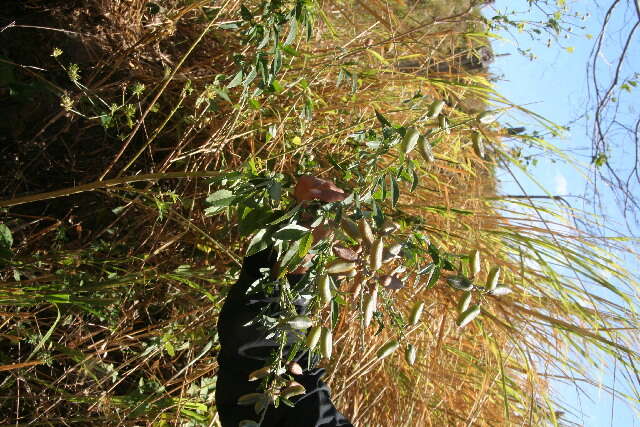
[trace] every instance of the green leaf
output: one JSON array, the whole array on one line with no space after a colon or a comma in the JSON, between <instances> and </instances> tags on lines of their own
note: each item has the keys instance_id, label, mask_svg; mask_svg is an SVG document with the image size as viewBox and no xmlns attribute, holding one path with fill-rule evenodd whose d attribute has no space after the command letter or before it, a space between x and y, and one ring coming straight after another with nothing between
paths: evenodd
<instances>
[{"instance_id":1,"label":"green leaf","mask_svg":"<svg viewBox=\"0 0 640 427\"><path fill-rule=\"evenodd\" d=\"M418 184L419 184L419 178L415 170L412 169L412 183L411 185L410 192L412 192L416 189Z\"/></svg>"},{"instance_id":2,"label":"green leaf","mask_svg":"<svg viewBox=\"0 0 640 427\"><path fill-rule=\"evenodd\" d=\"M297 32L297 22L295 18L295 15L292 15L289 21L289 32L284 42L283 41L283 46L287 46L293 42L296 38Z\"/></svg>"},{"instance_id":3,"label":"green leaf","mask_svg":"<svg viewBox=\"0 0 640 427\"><path fill-rule=\"evenodd\" d=\"M390 175L391 186L390 187L392 207L396 208L395 207L399 198L400 193L399 186L395 177L396 176Z\"/></svg>"},{"instance_id":4,"label":"green leaf","mask_svg":"<svg viewBox=\"0 0 640 427\"><path fill-rule=\"evenodd\" d=\"M290 244L288 249L285 253L281 261L281 266L280 277L283 277L299 263L303 259L298 255L300 246L300 241L295 241Z\"/></svg>"},{"instance_id":5,"label":"green leaf","mask_svg":"<svg viewBox=\"0 0 640 427\"><path fill-rule=\"evenodd\" d=\"M247 210L240 220L239 225L239 231L241 235L246 236L263 227L273 218L273 213L268 207L258 207L254 209L246 208Z\"/></svg>"},{"instance_id":6,"label":"green leaf","mask_svg":"<svg viewBox=\"0 0 640 427\"><path fill-rule=\"evenodd\" d=\"M391 123L382 115L379 111L375 110L376 117L381 124L385 127L392 127Z\"/></svg>"},{"instance_id":7,"label":"green leaf","mask_svg":"<svg viewBox=\"0 0 640 427\"><path fill-rule=\"evenodd\" d=\"M13 243L13 239L11 231L5 224L0 224L0 247L5 249L9 249L12 247Z\"/></svg>"},{"instance_id":8,"label":"green leaf","mask_svg":"<svg viewBox=\"0 0 640 427\"><path fill-rule=\"evenodd\" d=\"M282 185L280 182L274 181L270 186L268 190L270 198L275 201L279 201L281 200L282 190Z\"/></svg>"},{"instance_id":9,"label":"green leaf","mask_svg":"<svg viewBox=\"0 0 640 427\"><path fill-rule=\"evenodd\" d=\"M289 224L280 229L274 233L273 238L280 240L289 241L298 240L304 236L304 234L309 232L308 228L295 224Z\"/></svg>"},{"instance_id":10,"label":"green leaf","mask_svg":"<svg viewBox=\"0 0 640 427\"><path fill-rule=\"evenodd\" d=\"M311 232L310 232L300 239L300 245L298 251L298 255L300 258L304 258L310 250L313 243L313 236Z\"/></svg>"},{"instance_id":11,"label":"green leaf","mask_svg":"<svg viewBox=\"0 0 640 427\"><path fill-rule=\"evenodd\" d=\"M237 86L241 84L242 82L243 76L243 72L244 71L240 70L229 83L226 87L228 88L232 88Z\"/></svg>"},{"instance_id":12,"label":"green leaf","mask_svg":"<svg viewBox=\"0 0 640 427\"><path fill-rule=\"evenodd\" d=\"M212 215L227 207L232 204L235 198L233 194L230 190L222 189L224 190L219 190L212 194L207 197L205 201L209 207L204 211L206 215Z\"/></svg>"},{"instance_id":13,"label":"green leaf","mask_svg":"<svg viewBox=\"0 0 640 427\"><path fill-rule=\"evenodd\" d=\"M240 11L242 19L246 21L251 21L253 18L253 16L249 9L243 5L241 5Z\"/></svg>"},{"instance_id":14,"label":"green leaf","mask_svg":"<svg viewBox=\"0 0 640 427\"><path fill-rule=\"evenodd\" d=\"M255 235L250 242L248 247L246 257L250 256L255 254L267 248L268 244L267 233L267 229L260 229Z\"/></svg>"}]
</instances>

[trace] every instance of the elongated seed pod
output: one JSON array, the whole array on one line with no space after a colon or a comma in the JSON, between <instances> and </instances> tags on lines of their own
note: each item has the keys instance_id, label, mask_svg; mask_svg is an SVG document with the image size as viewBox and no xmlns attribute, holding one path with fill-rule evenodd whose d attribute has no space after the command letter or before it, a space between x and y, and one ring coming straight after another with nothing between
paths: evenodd
<instances>
[{"instance_id":1,"label":"elongated seed pod","mask_svg":"<svg viewBox=\"0 0 640 427\"><path fill-rule=\"evenodd\" d=\"M503 296L511 293L513 291L508 287L503 285L499 285L489 292L489 293L494 296Z\"/></svg>"},{"instance_id":2,"label":"elongated seed pod","mask_svg":"<svg viewBox=\"0 0 640 427\"><path fill-rule=\"evenodd\" d=\"M378 359L382 359L388 356L394 352L399 346L399 342L395 340L391 340L378 349L377 354L376 354Z\"/></svg>"},{"instance_id":3,"label":"elongated seed pod","mask_svg":"<svg viewBox=\"0 0 640 427\"><path fill-rule=\"evenodd\" d=\"M480 305L475 305L468 308L467 310L460 314L457 320L458 327L461 329L476 318L481 312Z\"/></svg>"},{"instance_id":4,"label":"elongated seed pod","mask_svg":"<svg viewBox=\"0 0 640 427\"><path fill-rule=\"evenodd\" d=\"M377 298L378 288L374 285L372 293L368 295L365 302L364 319L364 324L365 328L369 326L373 318L373 314L376 310L377 304Z\"/></svg>"},{"instance_id":5,"label":"elongated seed pod","mask_svg":"<svg viewBox=\"0 0 640 427\"><path fill-rule=\"evenodd\" d=\"M485 124L489 124L493 122L497 119L497 114L496 114L492 111L484 111L477 116L477 119L480 123Z\"/></svg>"},{"instance_id":6,"label":"elongated seed pod","mask_svg":"<svg viewBox=\"0 0 640 427\"><path fill-rule=\"evenodd\" d=\"M401 142L401 152L406 155L412 151L415 147L420 136L420 134L417 129L411 127L406 129L404 136Z\"/></svg>"},{"instance_id":7,"label":"elongated seed pod","mask_svg":"<svg viewBox=\"0 0 640 427\"><path fill-rule=\"evenodd\" d=\"M500 276L501 271L500 267L493 267L490 272L487 278L486 288L489 292L493 290L497 287Z\"/></svg>"},{"instance_id":8,"label":"elongated seed pod","mask_svg":"<svg viewBox=\"0 0 640 427\"><path fill-rule=\"evenodd\" d=\"M356 268L345 273L340 274L339 277L344 278L350 278L354 277L358 274L358 270L357 272Z\"/></svg>"},{"instance_id":9,"label":"elongated seed pod","mask_svg":"<svg viewBox=\"0 0 640 427\"><path fill-rule=\"evenodd\" d=\"M472 296L471 292L465 292L461 298L460 299L458 305L458 313L462 313L466 311L470 305L470 304L472 300Z\"/></svg>"},{"instance_id":10,"label":"elongated seed pod","mask_svg":"<svg viewBox=\"0 0 640 427\"><path fill-rule=\"evenodd\" d=\"M321 353L324 358L330 359L332 354L332 348L333 344L332 337L332 333L330 329L326 328L322 328L321 340L320 343Z\"/></svg>"},{"instance_id":11,"label":"elongated seed pod","mask_svg":"<svg viewBox=\"0 0 640 427\"><path fill-rule=\"evenodd\" d=\"M287 399L299 395L303 394L307 391L306 390L304 386L297 382L293 381L288 386L281 390L281 396Z\"/></svg>"},{"instance_id":12,"label":"elongated seed pod","mask_svg":"<svg viewBox=\"0 0 640 427\"><path fill-rule=\"evenodd\" d=\"M386 264L397 258L397 255L390 254L388 250L385 250L383 255L382 262L384 264Z\"/></svg>"},{"instance_id":13,"label":"elongated seed pod","mask_svg":"<svg viewBox=\"0 0 640 427\"><path fill-rule=\"evenodd\" d=\"M314 349L318 343L320 339L321 333L322 328L320 326L316 326L312 328L311 328L306 338L305 342L307 346L310 350Z\"/></svg>"},{"instance_id":14,"label":"elongated seed pod","mask_svg":"<svg viewBox=\"0 0 640 427\"><path fill-rule=\"evenodd\" d=\"M332 247L332 250L335 255L344 260L349 261L356 261L358 258L358 254L352 249L336 245Z\"/></svg>"},{"instance_id":15,"label":"elongated seed pod","mask_svg":"<svg viewBox=\"0 0 640 427\"><path fill-rule=\"evenodd\" d=\"M335 274L346 273L356 268L356 262L345 261L341 259L337 259L327 264L326 268L326 272L330 274Z\"/></svg>"},{"instance_id":16,"label":"elongated seed pod","mask_svg":"<svg viewBox=\"0 0 640 427\"><path fill-rule=\"evenodd\" d=\"M361 235L363 239L363 243L367 246L371 246L374 240L374 236L371 228L368 222L365 218L361 218L358 224L358 228Z\"/></svg>"},{"instance_id":17,"label":"elongated seed pod","mask_svg":"<svg viewBox=\"0 0 640 427\"><path fill-rule=\"evenodd\" d=\"M260 425L256 422L252 420L243 420L239 422L238 427L259 427Z\"/></svg>"},{"instance_id":18,"label":"elongated seed pod","mask_svg":"<svg viewBox=\"0 0 640 427\"><path fill-rule=\"evenodd\" d=\"M480 272L481 266L480 252L477 250L472 250L469 254L469 267L470 275L473 277L477 275Z\"/></svg>"},{"instance_id":19,"label":"elongated seed pod","mask_svg":"<svg viewBox=\"0 0 640 427\"><path fill-rule=\"evenodd\" d=\"M406 349L405 352L405 360L411 367L415 363L417 355L417 351L415 347L411 344L409 344Z\"/></svg>"},{"instance_id":20,"label":"elongated seed pod","mask_svg":"<svg viewBox=\"0 0 640 427\"><path fill-rule=\"evenodd\" d=\"M396 243L388 248L387 250L390 254L395 255L399 255L401 250L402 250L402 244Z\"/></svg>"},{"instance_id":21,"label":"elongated seed pod","mask_svg":"<svg viewBox=\"0 0 640 427\"><path fill-rule=\"evenodd\" d=\"M238 398L237 403L238 405L242 406L246 406L255 404L257 401L261 400L265 397L263 393L249 393L243 395Z\"/></svg>"},{"instance_id":22,"label":"elongated seed pod","mask_svg":"<svg viewBox=\"0 0 640 427\"><path fill-rule=\"evenodd\" d=\"M380 284L384 287L386 287L391 283L392 277L389 275L383 275L385 276L381 276L379 279Z\"/></svg>"},{"instance_id":23,"label":"elongated seed pod","mask_svg":"<svg viewBox=\"0 0 640 427\"><path fill-rule=\"evenodd\" d=\"M272 403L271 402L269 398L268 400L266 397L255 402L254 407L254 412L258 415L262 413L267 406Z\"/></svg>"},{"instance_id":24,"label":"elongated seed pod","mask_svg":"<svg viewBox=\"0 0 640 427\"><path fill-rule=\"evenodd\" d=\"M348 236L357 241L359 241L363 238L356 223L350 219L345 217L341 222L341 226L343 230Z\"/></svg>"},{"instance_id":25,"label":"elongated seed pod","mask_svg":"<svg viewBox=\"0 0 640 427\"><path fill-rule=\"evenodd\" d=\"M313 323L309 317L301 315L299 315L291 319L286 322L292 329L303 330L308 328L312 326L314 324Z\"/></svg>"},{"instance_id":26,"label":"elongated seed pod","mask_svg":"<svg viewBox=\"0 0 640 427\"><path fill-rule=\"evenodd\" d=\"M392 233L396 231L400 228L399 224L386 220L382 228L382 232L386 234Z\"/></svg>"},{"instance_id":27,"label":"elongated seed pod","mask_svg":"<svg viewBox=\"0 0 640 427\"><path fill-rule=\"evenodd\" d=\"M320 275L316 281L316 285L321 304L323 306L327 304L331 301L332 297L331 288L331 280L329 276L325 274Z\"/></svg>"},{"instance_id":28,"label":"elongated seed pod","mask_svg":"<svg viewBox=\"0 0 640 427\"><path fill-rule=\"evenodd\" d=\"M431 163L435 161L435 158L433 154L432 147L429 141L423 136L421 136L418 141L418 149L421 155L426 163Z\"/></svg>"},{"instance_id":29,"label":"elongated seed pod","mask_svg":"<svg viewBox=\"0 0 640 427\"><path fill-rule=\"evenodd\" d=\"M474 131L472 135L472 142L474 151L479 158L484 159L485 157L485 150L483 141L482 136L478 131Z\"/></svg>"},{"instance_id":30,"label":"elongated seed pod","mask_svg":"<svg viewBox=\"0 0 640 427\"><path fill-rule=\"evenodd\" d=\"M270 372L272 368L271 366L266 366L264 367L259 369L251 372L249 375L248 381L255 381L259 379L261 379L267 376Z\"/></svg>"},{"instance_id":31,"label":"elongated seed pod","mask_svg":"<svg viewBox=\"0 0 640 427\"><path fill-rule=\"evenodd\" d=\"M435 100L430 106L428 112L428 118L431 119L436 117L439 116L442 111L443 107L445 106L445 102L442 100Z\"/></svg>"},{"instance_id":32,"label":"elongated seed pod","mask_svg":"<svg viewBox=\"0 0 640 427\"><path fill-rule=\"evenodd\" d=\"M288 372L294 375L301 375L303 374L303 370L300 364L297 363L292 361L287 364L287 368Z\"/></svg>"},{"instance_id":33,"label":"elongated seed pod","mask_svg":"<svg viewBox=\"0 0 640 427\"><path fill-rule=\"evenodd\" d=\"M419 301L414 304L414 305L410 313L409 319L409 323L413 326L417 325L420 320L421 317L425 306L424 302Z\"/></svg>"},{"instance_id":34,"label":"elongated seed pod","mask_svg":"<svg viewBox=\"0 0 640 427\"><path fill-rule=\"evenodd\" d=\"M394 275L392 275L390 280L385 286L387 289L396 290L400 289L404 287L404 283L401 279Z\"/></svg>"},{"instance_id":35,"label":"elongated seed pod","mask_svg":"<svg viewBox=\"0 0 640 427\"><path fill-rule=\"evenodd\" d=\"M384 244L382 236L376 240L373 245L371 250L370 257L370 267L372 271L376 271L382 267L382 263L384 250Z\"/></svg>"},{"instance_id":36,"label":"elongated seed pod","mask_svg":"<svg viewBox=\"0 0 640 427\"><path fill-rule=\"evenodd\" d=\"M449 285L455 289L465 291L470 291L473 287L473 283L463 276L449 276L446 280Z\"/></svg>"}]
</instances>

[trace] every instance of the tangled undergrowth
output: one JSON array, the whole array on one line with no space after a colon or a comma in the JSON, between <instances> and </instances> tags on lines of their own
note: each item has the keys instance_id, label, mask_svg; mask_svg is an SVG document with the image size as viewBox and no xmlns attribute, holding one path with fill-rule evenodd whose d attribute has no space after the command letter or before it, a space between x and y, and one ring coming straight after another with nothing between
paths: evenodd
<instances>
[{"instance_id":1,"label":"tangled undergrowth","mask_svg":"<svg viewBox=\"0 0 640 427\"><path fill-rule=\"evenodd\" d=\"M318 210L342 245L356 249L358 238L339 231L344 220L367 221L389 246L402 245L385 273L399 282L380 281L367 269L330 287L329 305L320 305L311 322L333 332L333 353L326 363L335 403L357 425L525 425L570 424L575 408L564 407L549 393L551 380L594 381L592 367L613 359L632 385L637 377L637 282L603 250L603 242L566 222L567 211L553 200L505 199L498 194L495 169L523 166L511 147L533 143L553 154L547 143L534 136L508 133L494 118L520 108L493 91L484 59L490 50L487 22L473 2L206 1L202 0L46 2L35 0L15 4L2 12L0 58L1 111L0 188L1 341L0 420L5 425L215 425L216 319L227 289L234 281L246 250L263 244L267 230L275 230L286 268L293 269L310 249L322 254L308 283L333 259L328 240L314 242L289 194L296 177L305 173L332 179L354 197ZM499 265L503 292L493 292L489 270ZM375 353L389 341L399 340L398 351L380 358ZM418 301L423 303L421 322L414 324L407 316ZM417 351L414 365L401 356L409 343ZM374 291L379 292L374 311L362 306ZM560 131L554 124L534 116L552 131ZM391 236L383 230L395 222Z\"/></svg>"}]
</instances>

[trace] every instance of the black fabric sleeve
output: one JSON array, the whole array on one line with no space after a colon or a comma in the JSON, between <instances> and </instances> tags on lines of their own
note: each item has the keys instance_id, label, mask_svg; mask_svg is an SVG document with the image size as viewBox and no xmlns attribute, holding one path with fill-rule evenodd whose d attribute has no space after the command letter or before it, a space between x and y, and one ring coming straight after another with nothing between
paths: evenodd
<instances>
[{"instance_id":1,"label":"black fabric sleeve","mask_svg":"<svg viewBox=\"0 0 640 427\"><path fill-rule=\"evenodd\" d=\"M231 288L220 313L217 327L221 347L218 359L219 367L216 391L216 407L223 427L237 427L240 421L247 420L260 421L252 406L240 406L235 403L243 394L258 392L259 381L248 382L249 373L264 366L276 345L275 341L266 339L266 331L250 323L267 304L276 305L264 295L246 295L250 285L261 277L260 268L272 268L276 260L276 252L269 248L245 258L238 282ZM307 369L315 361L308 362L308 352L300 352L295 358L304 370L302 375L295 375L294 379L305 387L306 393L291 399L295 406L291 407L281 404L277 409L271 404L260 426L267 427L314 427L353 426L348 420L337 411L330 399L329 389L321 379L325 370L316 368ZM289 280L292 285L301 278L290 275ZM300 305L299 311L304 312L304 306Z\"/></svg>"}]
</instances>

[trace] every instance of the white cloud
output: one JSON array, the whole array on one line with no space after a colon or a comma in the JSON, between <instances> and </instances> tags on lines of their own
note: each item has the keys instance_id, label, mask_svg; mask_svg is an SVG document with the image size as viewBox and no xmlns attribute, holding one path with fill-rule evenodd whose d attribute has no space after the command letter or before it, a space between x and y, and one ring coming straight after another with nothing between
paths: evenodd
<instances>
[{"instance_id":1,"label":"white cloud","mask_svg":"<svg viewBox=\"0 0 640 427\"><path fill-rule=\"evenodd\" d=\"M564 175L560 174L556 174L554 180L555 178L555 194L558 195L565 195L567 194L567 190L568 184L566 179Z\"/></svg>"}]
</instances>

